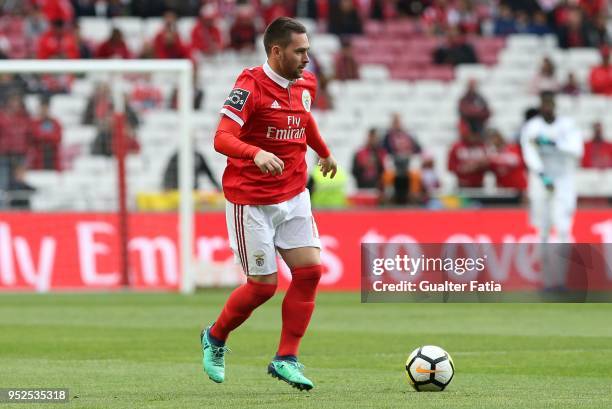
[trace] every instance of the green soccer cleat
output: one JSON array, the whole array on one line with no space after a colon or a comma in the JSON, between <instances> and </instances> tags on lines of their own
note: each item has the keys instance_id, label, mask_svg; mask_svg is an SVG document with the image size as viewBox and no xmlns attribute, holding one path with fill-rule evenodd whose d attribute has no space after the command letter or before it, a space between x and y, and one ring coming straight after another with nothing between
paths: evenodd
<instances>
[{"instance_id":1,"label":"green soccer cleat","mask_svg":"<svg viewBox=\"0 0 612 409\"><path fill-rule=\"evenodd\" d=\"M268 365L268 372L271 376L283 381L300 390L311 390L314 386L313 382L306 378L303 373L304 367L303 365L296 361L288 360L281 360L275 359Z\"/></svg>"},{"instance_id":2,"label":"green soccer cleat","mask_svg":"<svg viewBox=\"0 0 612 409\"><path fill-rule=\"evenodd\" d=\"M230 351L226 346L217 346L211 343L209 339L209 334L212 324L200 333L201 342L203 354L203 370L209 377L213 381L217 383L222 383L225 378L225 353Z\"/></svg>"}]
</instances>

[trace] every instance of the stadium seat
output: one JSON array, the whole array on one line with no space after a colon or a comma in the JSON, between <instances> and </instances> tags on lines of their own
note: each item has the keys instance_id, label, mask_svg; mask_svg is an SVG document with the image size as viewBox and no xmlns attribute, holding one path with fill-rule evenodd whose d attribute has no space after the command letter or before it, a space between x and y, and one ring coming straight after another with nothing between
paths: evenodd
<instances>
[{"instance_id":1,"label":"stadium seat","mask_svg":"<svg viewBox=\"0 0 612 409\"><path fill-rule=\"evenodd\" d=\"M79 145L84 147L88 147L94 141L97 131L95 126L71 126L64 128L62 138L62 145L66 146L75 145Z\"/></svg>"},{"instance_id":2,"label":"stadium seat","mask_svg":"<svg viewBox=\"0 0 612 409\"><path fill-rule=\"evenodd\" d=\"M111 21L105 18L97 17L80 17L79 22L80 28L85 38L96 43L100 43L108 39L112 29L112 25Z\"/></svg>"}]
</instances>

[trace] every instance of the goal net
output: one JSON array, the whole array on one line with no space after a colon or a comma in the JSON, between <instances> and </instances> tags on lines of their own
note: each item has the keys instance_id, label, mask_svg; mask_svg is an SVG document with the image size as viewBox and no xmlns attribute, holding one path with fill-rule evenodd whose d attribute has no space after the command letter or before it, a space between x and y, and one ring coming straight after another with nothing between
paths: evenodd
<instances>
[{"instance_id":1,"label":"goal net","mask_svg":"<svg viewBox=\"0 0 612 409\"><path fill-rule=\"evenodd\" d=\"M209 251L211 240L198 241L194 240L194 203L221 203L217 194L194 194L194 137L198 130L194 123L194 70L189 60L9 60L0 64L0 79L8 91L5 105L0 114L3 129L0 136L0 290L105 290L112 289L175 290L190 294L194 289L197 268L195 253ZM215 283L214 274L200 281Z\"/></svg>"}]
</instances>

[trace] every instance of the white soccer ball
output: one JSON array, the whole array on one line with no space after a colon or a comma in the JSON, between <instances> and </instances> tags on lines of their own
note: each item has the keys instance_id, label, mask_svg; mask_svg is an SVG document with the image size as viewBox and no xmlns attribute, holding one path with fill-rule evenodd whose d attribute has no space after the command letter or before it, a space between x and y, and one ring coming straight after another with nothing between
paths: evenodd
<instances>
[{"instance_id":1,"label":"white soccer ball","mask_svg":"<svg viewBox=\"0 0 612 409\"><path fill-rule=\"evenodd\" d=\"M408 358L405 369L410 383L416 391L441 391L445 389L452 380L454 373L454 365L451 357L446 351L439 347L427 345L418 348L413 351Z\"/></svg>"}]
</instances>

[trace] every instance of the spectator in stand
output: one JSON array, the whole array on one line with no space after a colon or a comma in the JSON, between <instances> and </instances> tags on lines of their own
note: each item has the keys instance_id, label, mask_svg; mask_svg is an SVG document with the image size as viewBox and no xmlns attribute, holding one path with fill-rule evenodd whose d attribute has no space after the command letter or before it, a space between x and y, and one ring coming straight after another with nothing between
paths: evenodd
<instances>
[{"instance_id":1,"label":"spectator in stand","mask_svg":"<svg viewBox=\"0 0 612 409\"><path fill-rule=\"evenodd\" d=\"M532 94L539 95L543 92L551 92L555 93L559 91L560 85L556 77L556 69L552 60L548 57L543 57L540 68L538 72L532 79L530 85L530 91Z\"/></svg>"},{"instance_id":2,"label":"spectator in stand","mask_svg":"<svg viewBox=\"0 0 612 409\"><path fill-rule=\"evenodd\" d=\"M572 96L579 96L582 92L582 88L578 82L574 73L569 71L566 82L561 86L560 91L561 93Z\"/></svg>"},{"instance_id":3,"label":"spectator in stand","mask_svg":"<svg viewBox=\"0 0 612 409\"><path fill-rule=\"evenodd\" d=\"M204 93L201 87L197 68L193 70L193 110L200 110L202 106L204 97ZM174 110L178 109L178 90L175 86L172 91L170 98L169 108Z\"/></svg>"},{"instance_id":4,"label":"spectator in stand","mask_svg":"<svg viewBox=\"0 0 612 409\"><path fill-rule=\"evenodd\" d=\"M455 66L460 64L473 63L477 63L478 59L475 50L464 35L460 34L456 28L451 28L447 35L446 44L439 46L434 52L433 58L435 64L447 65L451 65Z\"/></svg>"},{"instance_id":5,"label":"spectator in stand","mask_svg":"<svg viewBox=\"0 0 612 409\"><path fill-rule=\"evenodd\" d=\"M415 193L418 202L424 204L434 197L441 184L437 174L436 174L433 157L427 153L423 153L421 156L421 168L418 174L419 186L421 187Z\"/></svg>"},{"instance_id":6,"label":"spectator in stand","mask_svg":"<svg viewBox=\"0 0 612 409\"><path fill-rule=\"evenodd\" d=\"M518 32L516 20L511 8L507 4L503 3L499 6L497 15L493 21L494 27L493 31L496 36L504 36L516 33Z\"/></svg>"},{"instance_id":7,"label":"spectator in stand","mask_svg":"<svg viewBox=\"0 0 612 409\"><path fill-rule=\"evenodd\" d=\"M113 131L114 126L112 116L107 122L98 127L98 132L91 146L91 155L112 156L116 156L119 146L117 136ZM133 128L128 121L124 129L124 133L126 153L138 153L140 150L140 146Z\"/></svg>"},{"instance_id":8,"label":"spectator in stand","mask_svg":"<svg viewBox=\"0 0 612 409\"><path fill-rule=\"evenodd\" d=\"M352 46L349 38L343 38L341 42L341 51L336 55L334 64L335 70L335 79L342 81L349 80L355 80L359 79L359 66L356 60Z\"/></svg>"},{"instance_id":9,"label":"spectator in stand","mask_svg":"<svg viewBox=\"0 0 612 409\"><path fill-rule=\"evenodd\" d=\"M486 99L482 96L478 90L478 82L474 79L469 79L466 92L459 102L459 113L462 120L469 126L470 130L480 136L490 116L490 111Z\"/></svg>"},{"instance_id":10,"label":"spectator in stand","mask_svg":"<svg viewBox=\"0 0 612 409\"><path fill-rule=\"evenodd\" d=\"M528 34L543 35L552 34L553 32L549 26L547 17L545 13L541 11L536 11L533 16L528 26L527 31Z\"/></svg>"},{"instance_id":11,"label":"spectator in stand","mask_svg":"<svg viewBox=\"0 0 612 409\"><path fill-rule=\"evenodd\" d=\"M133 57L124 39L121 29L114 27L108 39L99 45L95 53L96 58L105 59L129 59Z\"/></svg>"},{"instance_id":12,"label":"spectator in stand","mask_svg":"<svg viewBox=\"0 0 612 409\"><path fill-rule=\"evenodd\" d=\"M39 0L38 3L40 4L42 12L46 16L47 21L52 22L57 20L61 20L64 24L71 23L74 19L74 9L70 1L71 0Z\"/></svg>"},{"instance_id":13,"label":"spectator in stand","mask_svg":"<svg viewBox=\"0 0 612 409\"><path fill-rule=\"evenodd\" d=\"M537 0L502 0L501 3L509 6L513 12L523 12L528 15L532 15L541 9L539 4Z\"/></svg>"},{"instance_id":14,"label":"spectator in stand","mask_svg":"<svg viewBox=\"0 0 612 409\"><path fill-rule=\"evenodd\" d=\"M162 16L167 9L165 2L165 0L131 0L129 4L130 8L130 15L144 18L153 17L157 17Z\"/></svg>"},{"instance_id":15,"label":"spectator in stand","mask_svg":"<svg viewBox=\"0 0 612 409\"><path fill-rule=\"evenodd\" d=\"M589 78L589 82L592 93L603 95L612 96L612 66L610 63L610 49L607 45L600 48L601 64L591 69Z\"/></svg>"},{"instance_id":16,"label":"spectator in stand","mask_svg":"<svg viewBox=\"0 0 612 409\"><path fill-rule=\"evenodd\" d=\"M224 49L222 34L217 22L218 16L218 8L213 4L205 4L200 11L200 16L192 30L191 35L191 46L193 51L208 55L216 54Z\"/></svg>"},{"instance_id":17,"label":"spectator in stand","mask_svg":"<svg viewBox=\"0 0 612 409\"><path fill-rule=\"evenodd\" d=\"M40 104L38 118L32 122L32 141L29 154L28 163L28 167L31 169L61 170L60 151L60 147L62 136L62 127L58 121L50 115L49 106L50 102L48 98L43 98Z\"/></svg>"},{"instance_id":18,"label":"spectator in stand","mask_svg":"<svg viewBox=\"0 0 612 409\"><path fill-rule=\"evenodd\" d=\"M410 182L409 175L410 161L413 155L421 153L421 147L413 136L404 129L399 114L393 114L392 119L391 126L384 137L383 146L392 158L392 162L394 166L394 187L393 202L397 204L406 204L409 199L408 194L410 191Z\"/></svg>"},{"instance_id":19,"label":"spectator in stand","mask_svg":"<svg viewBox=\"0 0 612 409\"><path fill-rule=\"evenodd\" d=\"M424 28L424 31L430 35L441 35L447 33L449 29L449 9L448 0L434 0L423 12L421 19L421 24Z\"/></svg>"},{"instance_id":20,"label":"spectator in stand","mask_svg":"<svg viewBox=\"0 0 612 409\"><path fill-rule=\"evenodd\" d=\"M89 99L85 110L83 114L82 123L86 125L105 126L111 120L113 112L113 103L110 91L110 87L104 83L100 83L96 88L93 95ZM130 103L126 99L125 110L126 118L131 127L134 128L138 126L139 120Z\"/></svg>"},{"instance_id":21,"label":"spectator in stand","mask_svg":"<svg viewBox=\"0 0 612 409\"><path fill-rule=\"evenodd\" d=\"M484 174L490 169L490 166L485 146L480 135L472 131L470 127L462 121L460 127L460 140L453 145L449 153L448 164L448 169L456 175L458 180L458 186L461 188L479 188L483 187Z\"/></svg>"},{"instance_id":22,"label":"spectator in stand","mask_svg":"<svg viewBox=\"0 0 612 409\"><path fill-rule=\"evenodd\" d=\"M237 8L235 20L230 29L230 47L237 51L253 51L255 48L255 43L257 32L253 19L254 13L253 8L249 5L242 5Z\"/></svg>"},{"instance_id":23,"label":"spectator in stand","mask_svg":"<svg viewBox=\"0 0 612 409\"><path fill-rule=\"evenodd\" d=\"M177 16L175 12L169 9L164 15L164 23L163 27L155 37L153 43L154 57L160 59L177 59L190 58L189 51L184 45L177 30Z\"/></svg>"},{"instance_id":24,"label":"spectator in stand","mask_svg":"<svg viewBox=\"0 0 612 409\"><path fill-rule=\"evenodd\" d=\"M527 186L526 169L523 162L521 148L519 144L515 143L506 143L505 139L497 129L488 129L486 139L488 146L488 156L491 169L496 178L496 186L500 188L516 189L521 194L526 190Z\"/></svg>"},{"instance_id":25,"label":"spectator in stand","mask_svg":"<svg viewBox=\"0 0 612 409\"><path fill-rule=\"evenodd\" d=\"M267 5L263 6L262 15L264 22L265 26L267 26L273 21L277 18L285 16L290 17L294 17L293 11L289 3L292 3L282 0L270 0Z\"/></svg>"},{"instance_id":26,"label":"spectator in stand","mask_svg":"<svg viewBox=\"0 0 612 409\"><path fill-rule=\"evenodd\" d=\"M33 5L26 8L26 15L24 23L24 33L28 49L28 56L33 58L35 56L37 47L38 39L48 30L49 24L45 17L42 13L40 7Z\"/></svg>"},{"instance_id":27,"label":"spectator in stand","mask_svg":"<svg viewBox=\"0 0 612 409\"><path fill-rule=\"evenodd\" d=\"M589 47L593 45L590 43L591 38L588 27L584 20L582 10L578 7L570 7L567 12L566 22L560 26L557 33L559 47L564 48L562 49L581 47Z\"/></svg>"},{"instance_id":28,"label":"spectator in stand","mask_svg":"<svg viewBox=\"0 0 612 409\"><path fill-rule=\"evenodd\" d=\"M603 46L608 45L612 42L612 40L608 32L607 21L607 17L605 13L601 13L594 18L590 32L590 39L589 41L592 46L599 47Z\"/></svg>"},{"instance_id":29,"label":"spectator in stand","mask_svg":"<svg viewBox=\"0 0 612 409\"><path fill-rule=\"evenodd\" d=\"M362 34L363 30L361 18L352 0L338 0L340 1L330 2L329 8L328 31L339 36L350 35L355 35Z\"/></svg>"},{"instance_id":30,"label":"spectator in stand","mask_svg":"<svg viewBox=\"0 0 612 409\"><path fill-rule=\"evenodd\" d=\"M352 174L355 178L358 189L382 189L382 178L385 168L384 169L386 153L385 150L381 147L377 130L375 128L371 128L368 133L365 145L358 149L354 155L352 166Z\"/></svg>"},{"instance_id":31,"label":"spectator in stand","mask_svg":"<svg viewBox=\"0 0 612 409\"><path fill-rule=\"evenodd\" d=\"M194 159L193 163L194 167L194 175L193 186L194 190L198 190L200 188L199 177L201 175L207 176L214 188L218 191L222 191L222 188L208 165L204 156L196 150L194 150ZM164 190L178 190L179 186L178 175L179 171L178 158L178 152L175 152L170 158L166 166L163 177L163 186Z\"/></svg>"},{"instance_id":32,"label":"spectator in stand","mask_svg":"<svg viewBox=\"0 0 612 409\"><path fill-rule=\"evenodd\" d=\"M448 13L448 23L452 26L457 27L460 32L464 34L478 34L480 31L480 22L473 0L458 0L455 4L455 6L450 9Z\"/></svg>"},{"instance_id":33,"label":"spectator in stand","mask_svg":"<svg viewBox=\"0 0 612 409\"><path fill-rule=\"evenodd\" d=\"M79 54L79 58L84 59L89 59L93 58L94 53L93 52L94 46L86 39L82 37L80 27L78 24L74 24L73 34L75 38Z\"/></svg>"},{"instance_id":34,"label":"spectator in stand","mask_svg":"<svg viewBox=\"0 0 612 409\"><path fill-rule=\"evenodd\" d=\"M25 181L26 167L23 163L16 163L12 171L12 177L7 188L9 200L8 202L8 206L13 209L26 210L30 210L30 198L34 191L36 190Z\"/></svg>"},{"instance_id":35,"label":"spectator in stand","mask_svg":"<svg viewBox=\"0 0 612 409\"><path fill-rule=\"evenodd\" d=\"M142 74L134 78L132 82L132 87L129 99L131 107L138 113L142 113L151 110L161 108L164 98L161 89L151 80L151 76L150 72L145 74Z\"/></svg>"},{"instance_id":36,"label":"spectator in stand","mask_svg":"<svg viewBox=\"0 0 612 409\"><path fill-rule=\"evenodd\" d=\"M31 120L25 108L22 95L17 93L9 95L3 109L0 110L0 190L6 190L9 181L13 179L13 169L19 164L23 164L31 142Z\"/></svg>"},{"instance_id":37,"label":"spectator in stand","mask_svg":"<svg viewBox=\"0 0 612 409\"><path fill-rule=\"evenodd\" d=\"M599 16L606 13L607 7L606 0L579 0L578 3L584 12L587 18L594 20Z\"/></svg>"},{"instance_id":38,"label":"spectator in stand","mask_svg":"<svg viewBox=\"0 0 612 409\"><path fill-rule=\"evenodd\" d=\"M599 122L593 123L593 135L591 140L585 143L585 148L584 155L582 159L582 167L586 168L607 169L612 169L612 143L604 139L602 124Z\"/></svg>"},{"instance_id":39,"label":"spectator in stand","mask_svg":"<svg viewBox=\"0 0 612 409\"><path fill-rule=\"evenodd\" d=\"M7 73L0 73L0 107L3 107L6 103L9 97L14 94L25 94L27 90L27 84L25 80L21 77L13 74Z\"/></svg>"},{"instance_id":40,"label":"spectator in stand","mask_svg":"<svg viewBox=\"0 0 612 409\"><path fill-rule=\"evenodd\" d=\"M50 29L40 37L38 43L37 58L42 59L52 59L56 58L63 59L76 59L80 57L78 43L76 38L70 30L66 29L65 26L64 20L60 19L52 20Z\"/></svg>"}]
</instances>

